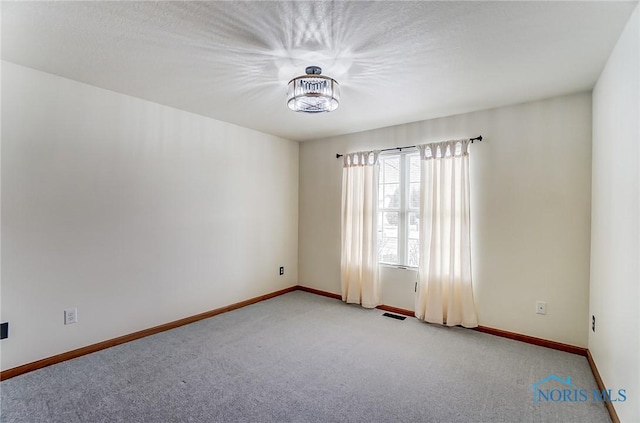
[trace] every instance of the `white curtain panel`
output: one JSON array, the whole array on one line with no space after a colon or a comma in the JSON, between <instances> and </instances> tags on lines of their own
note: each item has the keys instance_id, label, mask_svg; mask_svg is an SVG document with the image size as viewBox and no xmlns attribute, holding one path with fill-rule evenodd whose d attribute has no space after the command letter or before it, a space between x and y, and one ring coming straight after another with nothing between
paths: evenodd
<instances>
[{"instance_id":1,"label":"white curtain panel","mask_svg":"<svg viewBox=\"0 0 640 423\"><path fill-rule=\"evenodd\" d=\"M342 298L344 302L360 304L367 308L373 308L380 304L380 286L378 264L377 239L377 206L379 165L378 164L379 151L345 154L344 161L342 191L342 242L341 265Z\"/></svg>"},{"instance_id":2,"label":"white curtain panel","mask_svg":"<svg viewBox=\"0 0 640 423\"><path fill-rule=\"evenodd\" d=\"M457 140L417 146L421 157L420 251L418 281L415 309L415 316L424 321L452 326L477 327L477 321L472 288L470 239L470 206L469 159L468 152L469 140Z\"/></svg>"}]
</instances>

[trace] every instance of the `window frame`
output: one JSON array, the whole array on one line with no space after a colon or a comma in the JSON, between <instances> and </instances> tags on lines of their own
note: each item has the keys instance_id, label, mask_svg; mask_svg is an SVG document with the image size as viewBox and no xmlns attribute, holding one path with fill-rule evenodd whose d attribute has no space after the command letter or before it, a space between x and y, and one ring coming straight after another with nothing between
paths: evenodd
<instances>
[{"instance_id":1,"label":"window frame","mask_svg":"<svg viewBox=\"0 0 640 423\"><path fill-rule=\"evenodd\" d=\"M419 159L419 153L413 149L409 151L405 151L381 154L379 159L381 168L385 159L399 158L399 177L400 203L399 208L379 207L377 211L380 219L384 220L384 216L385 212L397 213L397 263L392 263L384 260L380 256L377 262L381 265L390 267L416 269L418 268L418 264L409 264L410 216L414 212L419 220L419 208L411 208L411 157L415 157ZM378 236L383 238L384 230L384 222L378 222ZM379 180L379 186L384 186L385 184L382 178L383 173L381 170ZM382 191L384 194L384 187ZM382 202L384 205L384 198Z\"/></svg>"}]
</instances>

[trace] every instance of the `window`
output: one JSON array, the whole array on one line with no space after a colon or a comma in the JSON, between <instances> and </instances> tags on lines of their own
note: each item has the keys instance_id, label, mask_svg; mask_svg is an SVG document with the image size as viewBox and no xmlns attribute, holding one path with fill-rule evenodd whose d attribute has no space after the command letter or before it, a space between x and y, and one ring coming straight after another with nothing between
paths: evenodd
<instances>
[{"instance_id":1,"label":"window","mask_svg":"<svg viewBox=\"0 0 640 423\"><path fill-rule=\"evenodd\" d=\"M418 267L419 247L418 237L420 190L420 157L416 152L380 156L379 192L378 197L378 246L379 262L387 264L414 267Z\"/></svg>"}]
</instances>

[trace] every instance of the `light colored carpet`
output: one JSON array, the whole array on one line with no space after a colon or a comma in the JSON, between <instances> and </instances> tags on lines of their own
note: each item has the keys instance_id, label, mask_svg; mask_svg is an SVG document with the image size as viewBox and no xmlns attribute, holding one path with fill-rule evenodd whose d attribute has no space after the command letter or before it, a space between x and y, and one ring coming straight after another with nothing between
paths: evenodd
<instances>
[{"instance_id":1,"label":"light colored carpet","mask_svg":"<svg viewBox=\"0 0 640 423\"><path fill-rule=\"evenodd\" d=\"M604 406L594 402L570 403L534 402L531 384L552 374L562 377L571 376L573 385L586 389L597 389L586 358L459 328L449 328L426 324L411 318L401 321L384 317L381 310L369 310L312 294L297 291L228 313L19 376L1 383L1 422L7 422L330 422L610 422Z\"/></svg>"}]
</instances>

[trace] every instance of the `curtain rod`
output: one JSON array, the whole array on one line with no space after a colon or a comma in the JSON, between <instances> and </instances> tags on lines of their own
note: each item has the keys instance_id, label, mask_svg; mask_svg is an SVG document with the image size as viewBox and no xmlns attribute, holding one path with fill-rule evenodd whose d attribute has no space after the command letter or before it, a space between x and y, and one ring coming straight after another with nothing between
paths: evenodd
<instances>
[{"instance_id":1,"label":"curtain rod","mask_svg":"<svg viewBox=\"0 0 640 423\"><path fill-rule=\"evenodd\" d=\"M382 152L396 150L401 151L404 149L413 148L417 147L414 144L413 146L409 146L390 148L379 150ZM478 136L473 138L468 139L473 143L475 141L482 141L483 139L482 135ZM342 154L336 153L336 158L339 158L345 156Z\"/></svg>"}]
</instances>

